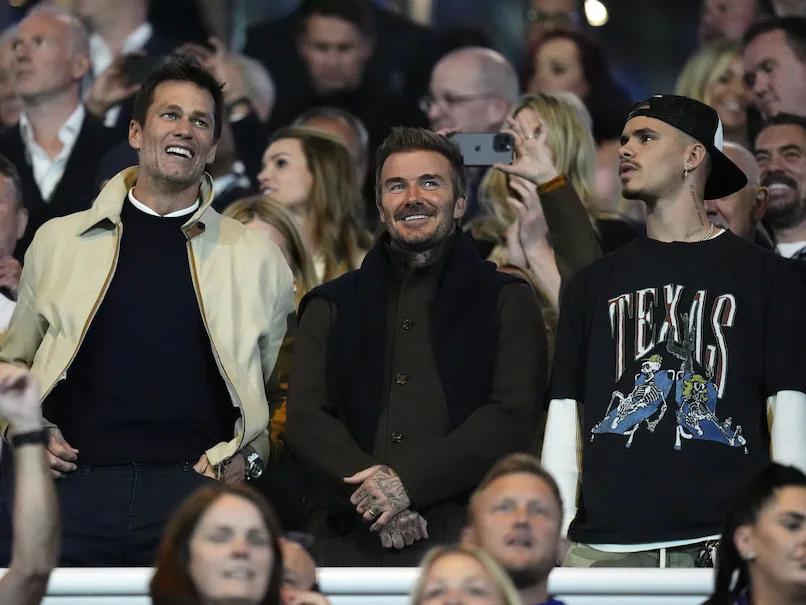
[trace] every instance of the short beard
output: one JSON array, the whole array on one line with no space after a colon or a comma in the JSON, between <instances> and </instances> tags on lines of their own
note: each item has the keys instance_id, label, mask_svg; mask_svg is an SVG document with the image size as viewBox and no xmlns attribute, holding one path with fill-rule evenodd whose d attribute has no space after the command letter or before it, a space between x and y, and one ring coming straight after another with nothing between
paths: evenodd
<instances>
[{"instance_id":1,"label":"short beard","mask_svg":"<svg viewBox=\"0 0 806 605\"><path fill-rule=\"evenodd\" d=\"M799 225L806 220L806 198L801 197L783 205L778 207L768 206L767 210L764 217L766 221L773 230L777 230L788 229Z\"/></svg>"}]
</instances>

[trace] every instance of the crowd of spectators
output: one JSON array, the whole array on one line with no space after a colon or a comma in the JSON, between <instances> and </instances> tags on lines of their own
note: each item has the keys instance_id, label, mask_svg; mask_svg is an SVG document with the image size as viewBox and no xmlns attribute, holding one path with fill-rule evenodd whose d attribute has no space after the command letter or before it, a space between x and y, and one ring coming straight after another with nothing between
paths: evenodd
<instances>
[{"instance_id":1,"label":"crowd of spectators","mask_svg":"<svg viewBox=\"0 0 806 605\"><path fill-rule=\"evenodd\" d=\"M0 37L0 533L0 563L10 567L0 585L18 603L38 603L53 566L154 566L152 602L326 604L316 583L316 566L422 566L412 604L552 605L547 579L553 567L717 567L712 604L806 603L806 352L806 9L800 1L702 0L698 46L677 75L674 93L632 100L574 0L531 0L524 20L526 56L509 59L478 36L426 28L372 0L303 0L285 17L248 26L243 48L234 48L227 28L236 2L183 2L197 31L181 32L148 0L35 1ZM454 135L505 135L511 161L467 166Z\"/></svg>"}]
</instances>

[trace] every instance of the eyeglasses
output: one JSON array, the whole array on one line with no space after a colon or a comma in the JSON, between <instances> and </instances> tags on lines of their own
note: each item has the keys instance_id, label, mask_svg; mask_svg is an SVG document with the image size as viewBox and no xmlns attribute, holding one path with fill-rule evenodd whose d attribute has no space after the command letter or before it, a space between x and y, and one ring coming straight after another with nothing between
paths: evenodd
<instances>
[{"instance_id":1,"label":"eyeglasses","mask_svg":"<svg viewBox=\"0 0 806 605\"><path fill-rule=\"evenodd\" d=\"M486 98L495 98L500 95L493 93L485 93L470 95L465 95L448 93L443 95L427 95L421 98L419 102L419 107L423 112L428 113L433 106L438 103L449 109L456 105Z\"/></svg>"}]
</instances>

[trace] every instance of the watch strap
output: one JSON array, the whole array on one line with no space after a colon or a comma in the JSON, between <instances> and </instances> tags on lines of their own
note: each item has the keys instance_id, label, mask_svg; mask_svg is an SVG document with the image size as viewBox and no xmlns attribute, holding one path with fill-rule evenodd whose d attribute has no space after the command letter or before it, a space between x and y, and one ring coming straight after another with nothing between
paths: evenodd
<instances>
[{"instance_id":1,"label":"watch strap","mask_svg":"<svg viewBox=\"0 0 806 605\"><path fill-rule=\"evenodd\" d=\"M11 437L11 443L14 448L18 448L25 445L36 444L47 445L49 441L49 432L46 428L40 430L27 432L16 434Z\"/></svg>"}]
</instances>

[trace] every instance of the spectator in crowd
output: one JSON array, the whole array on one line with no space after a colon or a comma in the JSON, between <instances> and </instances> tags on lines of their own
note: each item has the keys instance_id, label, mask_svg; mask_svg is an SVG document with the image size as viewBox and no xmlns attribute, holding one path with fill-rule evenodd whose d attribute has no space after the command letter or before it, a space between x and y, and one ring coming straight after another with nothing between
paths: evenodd
<instances>
[{"instance_id":1,"label":"spectator in crowd","mask_svg":"<svg viewBox=\"0 0 806 605\"><path fill-rule=\"evenodd\" d=\"M300 330L295 346L289 408L289 446L314 475L316 492L312 494L310 527L324 565L409 565L418 559L427 544L455 539L462 523L464 501L486 467L508 451L526 448L534 436L546 361L544 329L531 287L480 260L471 241L456 226L465 209L462 161L457 146L427 129L396 129L379 150L376 171L376 201L385 230L359 269L313 290L300 305Z\"/></svg>"},{"instance_id":2,"label":"spectator in crowd","mask_svg":"<svg viewBox=\"0 0 806 605\"><path fill-rule=\"evenodd\" d=\"M23 204L21 179L15 167L4 157L0 155L0 335L4 334L7 328L14 308L18 293L19 281L22 268L20 263L13 255L16 244L23 235L25 231L28 219L28 213Z\"/></svg>"},{"instance_id":3,"label":"spectator in crowd","mask_svg":"<svg viewBox=\"0 0 806 605\"><path fill-rule=\"evenodd\" d=\"M717 112L722 123L724 139L744 145L748 144L748 108L751 102L751 95L744 82L744 71L741 51L737 43L727 40L719 40L699 48L689 59L678 78L675 88L675 94L692 98L712 106Z\"/></svg>"},{"instance_id":4,"label":"spectator in crowd","mask_svg":"<svg viewBox=\"0 0 806 605\"><path fill-rule=\"evenodd\" d=\"M19 120L22 109L22 103L16 91L14 77L13 63L14 59L13 41L16 31L16 26L10 26L0 34L0 132L15 126Z\"/></svg>"},{"instance_id":5,"label":"spectator in crowd","mask_svg":"<svg viewBox=\"0 0 806 605\"><path fill-rule=\"evenodd\" d=\"M45 593L50 573L57 563L59 550L59 511L53 481L50 475L46 455L47 432L44 428L39 402L39 388L34 378L25 369L16 368L0 377L0 416L9 428L8 439L15 449L14 461L16 480L14 500L14 540L11 564L0 581L0 602L18 605L39 605Z\"/></svg>"},{"instance_id":6,"label":"spectator in crowd","mask_svg":"<svg viewBox=\"0 0 806 605\"><path fill-rule=\"evenodd\" d=\"M298 541L287 538L281 538L280 544L283 556L283 584L281 588L281 600L284 605L328 605L329 601L319 590L317 579L316 563L308 550Z\"/></svg>"},{"instance_id":7,"label":"spectator in crowd","mask_svg":"<svg viewBox=\"0 0 806 605\"><path fill-rule=\"evenodd\" d=\"M412 592L411 605L447 605L455 603L473 603L477 605L522 605L518 592L507 575L488 553L477 547L471 546L443 546L433 548L422 561L420 574Z\"/></svg>"},{"instance_id":8,"label":"spectator in crowd","mask_svg":"<svg viewBox=\"0 0 806 605\"><path fill-rule=\"evenodd\" d=\"M149 564L164 518L189 491L215 477L234 484L260 475L269 452L269 413L264 394L293 304L292 276L278 249L237 223L212 211L211 183L203 167L214 158L223 109L220 85L194 61L179 57L148 77L136 100L128 142L139 152L139 167L123 171L107 184L90 210L47 223L26 255L18 303L0 354L3 373L23 363L46 385L44 405L50 433L49 456L54 475L71 477L58 485L64 518L63 565Z\"/></svg>"},{"instance_id":9,"label":"spectator in crowd","mask_svg":"<svg viewBox=\"0 0 806 605\"><path fill-rule=\"evenodd\" d=\"M306 72L307 62L303 59L299 45L300 21L312 11L327 14L335 4L341 4L340 10L353 10L350 6L356 6L358 10L366 12L372 23L372 51L364 70L364 78L382 90L388 90L394 95L411 95L415 99L424 92L434 59L435 37L431 29L415 23L382 3L366 0L344 2L336 0L332 2L300 3L298 7L286 16L269 22L259 23L249 28L244 52L263 63L275 79L282 102L299 97L304 94L309 85L300 75ZM345 52L353 49L333 49L336 56L344 56ZM373 141L373 150L380 141Z\"/></svg>"},{"instance_id":10,"label":"spectator in crowd","mask_svg":"<svg viewBox=\"0 0 806 605\"><path fill-rule=\"evenodd\" d=\"M708 44L717 40L727 40L735 42L739 42L747 30L754 24L771 14L771 7L768 0L703 0L701 8L699 30L700 44Z\"/></svg>"},{"instance_id":11,"label":"spectator in crowd","mask_svg":"<svg viewBox=\"0 0 806 605\"><path fill-rule=\"evenodd\" d=\"M715 587L714 593L704 605L733 605L766 604L795 605L806 601L806 580L803 569L803 545L806 538L806 477L800 469L773 463L756 475L735 499L726 519L717 553Z\"/></svg>"},{"instance_id":12,"label":"spectator in crowd","mask_svg":"<svg viewBox=\"0 0 806 605\"><path fill-rule=\"evenodd\" d=\"M709 220L718 227L729 230L734 234L748 241L757 243L768 249L773 248L761 222L767 209L769 194L767 187L761 187L758 164L752 153L740 145L728 141L723 147L723 153L740 168L747 178L747 184L740 190L722 198L705 201L705 208Z\"/></svg>"},{"instance_id":13,"label":"spectator in crowd","mask_svg":"<svg viewBox=\"0 0 806 605\"><path fill-rule=\"evenodd\" d=\"M307 292L314 288L318 283L311 259L307 253L293 216L281 203L264 196L251 196L237 201L227 207L222 214L240 222L249 228L267 237L280 248L294 276L295 308Z\"/></svg>"},{"instance_id":14,"label":"spectator in crowd","mask_svg":"<svg viewBox=\"0 0 806 605\"><path fill-rule=\"evenodd\" d=\"M337 137L347 149L356 171L356 182L360 185L367 182L370 155L368 131L361 120L346 110L330 106L323 106L313 108L298 116L292 125L314 129ZM372 205L371 212L374 217L374 205Z\"/></svg>"},{"instance_id":15,"label":"spectator in crowd","mask_svg":"<svg viewBox=\"0 0 806 605\"><path fill-rule=\"evenodd\" d=\"M313 107L327 105L339 107L357 116L365 125L369 133L371 149L375 149L394 125L418 126L426 122L418 110L415 99L407 89L397 93L389 86L370 77L367 67L376 42L376 32L373 11L366 0L303 0L296 14L296 46L304 64L305 88L292 97L285 95L281 85L277 87L280 93L267 131L290 125L299 114ZM300 80L300 72L293 76Z\"/></svg>"},{"instance_id":16,"label":"spectator in crowd","mask_svg":"<svg viewBox=\"0 0 806 605\"><path fill-rule=\"evenodd\" d=\"M261 495L247 486L212 484L197 490L185 499L171 517L160 542L154 573L150 583L150 595L154 605L237 603L244 605L280 605L280 592L283 574L283 558L280 543L280 527L270 506Z\"/></svg>"},{"instance_id":17,"label":"spectator in crowd","mask_svg":"<svg viewBox=\"0 0 806 605\"><path fill-rule=\"evenodd\" d=\"M806 114L806 17L783 17L766 20L758 23L747 31L743 41L743 54L745 74L745 81L753 93L755 106L765 120L779 113L788 113L800 115Z\"/></svg>"},{"instance_id":18,"label":"spectator in crowd","mask_svg":"<svg viewBox=\"0 0 806 605\"><path fill-rule=\"evenodd\" d=\"M681 96L657 95L637 104L629 115L622 137L620 177L626 194L648 205L647 236L582 269L567 287L560 312L542 462L559 483L571 527L567 534L573 543L564 563L574 566L693 566L709 552L725 513L723 506L743 478L774 459L806 468L806 390L804 349L806 291L791 266L776 256L709 222L703 200L724 197L743 188L748 179L722 152L718 116L711 107ZM580 429L583 466L579 472L577 446ZM577 417L577 404L582 410L581 429ZM577 480L582 498L577 509Z\"/></svg>"},{"instance_id":19,"label":"spectator in crowd","mask_svg":"<svg viewBox=\"0 0 806 605\"><path fill-rule=\"evenodd\" d=\"M800 0L772 0L775 14L779 17L796 16L806 17L806 5Z\"/></svg>"},{"instance_id":20,"label":"spectator in crowd","mask_svg":"<svg viewBox=\"0 0 806 605\"><path fill-rule=\"evenodd\" d=\"M548 591L548 577L557 562L560 548L563 508L558 486L552 477L542 468L536 458L527 454L517 453L503 458L492 467L472 495L468 508L468 523L464 533L463 543L474 544L484 549L507 573L520 594L521 603L533 605L562 605L560 601L550 598Z\"/></svg>"},{"instance_id":21,"label":"spectator in crowd","mask_svg":"<svg viewBox=\"0 0 806 605\"><path fill-rule=\"evenodd\" d=\"M578 30L585 19L581 13L579 0L530 0L526 14L527 28L526 41L529 48L537 44L546 33L558 30Z\"/></svg>"},{"instance_id":22,"label":"spectator in crowd","mask_svg":"<svg viewBox=\"0 0 806 605\"><path fill-rule=\"evenodd\" d=\"M491 49L479 47L469 47L456 50L443 57L436 65L432 71L428 95L421 100L421 108L428 116L431 128L436 131L449 132L489 133L498 131L503 126L511 106L518 99L519 87L517 75L511 64L499 53ZM477 190L486 171L482 168L467 168L465 177L467 182L467 209L464 217L465 223L477 216L480 212Z\"/></svg>"},{"instance_id":23,"label":"spectator in crowd","mask_svg":"<svg viewBox=\"0 0 806 605\"><path fill-rule=\"evenodd\" d=\"M281 204L293 215L307 252L313 263L318 283L334 278L349 270L357 268L371 244L371 235L363 229L360 217L364 206L347 149L335 138L310 129L289 127L278 131L271 137L263 157L263 167L258 177L261 194L270 197Z\"/></svg>"},{"instance_id":24,"label":"spectator in crowd","mask_svg":"<svg viewBox=\"0 0 806 605\"><path fill-rule=\"evenodd\" d=\"M495 245L487 258L502 267L513 265L525 270L528 281L535 286L546 326L550 351L556 326L561 284L566 283L575 272L600 256L602 252L593 223L585 205L593 199L593 179L595 155L592 137L581 121L568 93L526 95L513 108L506 130L515 138L515 158L512 164L499 166L488 172L481 186L481 196L486 212L468 226L476 241Z\"/></svg>"},{"instance_id":25,"label":"spectator in crowd","mask_svg":"<svg viewBox=\"0 0 806 605\"><path fill-rule=\"evenodd\" d=\"M73 0L73 11L83 21L90 33L89 42L92 84L87 94L86 104L87 110L108 127L113 128L119 139L125 137L132 108L133 96L147 73L156 66L162 56L170 54L177 42L166 37L148 21L149 0L134 0L121 3L115 0Z\"/></svg>"},{"instance_id":26,"label":"spectator in crowd","mask_svg":"<svg viewBox=\"0 0 806 605\"><path fill-rule=\"evenodd\" d=\"M17 28L13 43L14 53L13 71L16 90L23 102L23 111L18 125L0 135L0 154L5 155L16 167L22 179L22 196L29 215L27 231L17 247L16 256L20 259L37 229L48 219L88 208L96 192L94 188L96 171L101 156L115 141L99 122L86 112L80 100L80 84L90 67L86 31L77 19L54 8L33 9Z\"/></svg>"},{"instance_id":27,"label":"spectator in crowd","mask_svg":"<svg viewBox=\"0 0 806 605\"><path fill-rule=\"evenodd\" d=\"M777 114L764 124L756 139L755 155L760 171L761 184L767 189L769 199L765 219L771 230L778 253L787 258L806 261L806 118L788 114Z\"/></svg>"},{"instance_id":28,"label":"spectator in crowd","mask_svg":"<svg viewBox=\"0 0 806 605\"><path fill-rule=\"evenodd\" d=\"M642 218L621 196L618 182L613 178L618 162L618 141L624 117L630 109L630 99L625 89L616 81L608 63L604 51L591 39L579 32L558 31L546 34L530 55L533 59L531 70L526 79L528 92L547 92L566 91L577 95L584 103L592 118L592 131L597 150L596 198L602 209L615 214L625 214L638 219Z\"/></svg>"}]
</instances>

